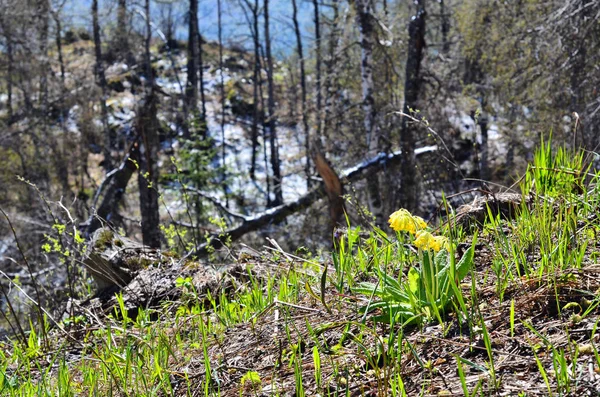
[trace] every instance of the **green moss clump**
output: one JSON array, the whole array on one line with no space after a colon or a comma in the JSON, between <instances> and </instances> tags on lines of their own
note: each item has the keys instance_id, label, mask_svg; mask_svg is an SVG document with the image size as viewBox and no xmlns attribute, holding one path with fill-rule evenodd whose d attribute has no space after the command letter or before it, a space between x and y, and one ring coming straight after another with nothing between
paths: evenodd
<instances>
[{"instance_id":1,"label":"green moss clump","mask_svg":"<svg viewBox=\"0 0 600 397\"><path fill-rule=\"evenodd\" d=\"M154 262L146 257L132 256L125 260L127 268L135 270L148 268L150 266L154 264Z\"/></svg>"},{"instance_id":2,"label":"green moss clump","mask_svg":"<svg viewBox=\"0 0 600 397\"><path fill-rule=\"evenodd\" d=\"M95 248L99 250L103 250L111 246L112 244L113 239L114 235L112 231L105 229L98 234L98 235L97 239L95 243Z\"/></svg>"}]
</instances>

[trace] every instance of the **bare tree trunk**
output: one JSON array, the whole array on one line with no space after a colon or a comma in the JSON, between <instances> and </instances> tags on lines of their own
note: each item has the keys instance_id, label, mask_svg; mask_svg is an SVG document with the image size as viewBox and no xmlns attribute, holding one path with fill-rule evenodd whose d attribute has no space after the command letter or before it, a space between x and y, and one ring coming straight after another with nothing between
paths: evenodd
<instances>
[{"instance_id":1,"label":"bare tree trunk","mask_svg":"<svg viewBox=\"0 0 600 397\"><path fill-rule=\"evenodd\" d=\"M65 67L62 46L61 33L62 35L62 27L60 18L60 14L57 12L53 13L56 26L56 34L55 41L57 48L57 52L60 70L60 74L61 86L62 94L64 95L66 91L65 80Z\"/></svg>"},{"instance_id":2,"label":"bare tree trunk","mask_svg":"<svg viewBox=\"0 0 600 397\"><path fill-rule=\"evenodd\" d=\"M40 78L39 82L41 113L44 119L42 125L45 127L47 123L48 107L48 77L50 70L50 66L48 58L48 42L50 7L49 0L38 0L38 9L37 14L40 32L39 38L40 54L41 59L40 66Z\"/></svg>"},{"instance_id":3,"label":"bare tree trunk","mask_svg":"<svg viewBox=\"0 0 600 397\"><path fill-rule=\"evenodd\" d=\"M160 248L161 242L159 224L158 187L158 167L157 163L159 143L158 134L158 125L156 104L157 100L154 85L154 80L151 62L150 46L151 42L150 7L150 0L145 0L146 35L145 40L145 60L147 84L145 88L146 92L144 103L140 106L136 122L137 132L140 138L139 153L139 166L138 179L140 198L140 206L143 243L151 247Z\"/></svg>"},{"instance_id":4,"label":"bare tree trunk","mask_svg":"<svg viewBox=\"0 0 600 397\"><path fill-rule=\"evenodd\" d=\"M258 145L260 109L259 104L259 83L262 83L261 75L260 44L259 19L258 7L259 8L258 0L254 0L254 5L250 4L250 0L244 0L246 5L250 10L252 14L252 18L251 22L247 17L250 28L254 50L253 84L253 114L251 130L252 154L251 160L250 177L254 182L256 179L256 169Z\"/></svg>"},{"instance_id":5,"label":"bare tree trunk","mask_svg":"<svg viewBox=\"0 0 600 397\"><path fill-rule=\"evenodd\" d=\"M441 21L442 43L442 50L443 54L448 54L450 48L449 37L448 39L450 29L449 18L448 14L446 10L445 0L439 0L440 12Z\"/></svg>"},{"instance_id":6,"label":"bare tree trunk","mask_svg":"<svg viewBox=\"0 0 600 397\"><path fill-rule=\"evenodd\" d=\"M268 110L268 125L271 150L271 165L273 173L273 188L275 199L270 203L273 207L283 204L282 185L282 180L280 166L280 161L278 151L278 144L276 127L274 83L273 76L274 71L273 62L271 51L271 42L269 16L269 0L264 0L265 37L265 46L267 65Z\"/></svg>"},{"instance_id":7,"label":"bare tree trunk","mask_svg":"<svg viewBox=\"0 0 600 397\"><path fill-rule=\"evenodd\" d=\"M262 73L259 73L259 85L258 83L259 91L260 107L262 110L261 117L262 121L261 124L263 143L263 158L266 181L266 196L267 206L271 206L271 185L270 178L268 170L269 161L267 149L268 134L267 127L267 118L264 109L266 109L265 102L265 98L263 90L264 82L262 77ZM259 45L259 50L263 59L265 58L263 47Z\"/></svg>"},{"instance_id":8,"label":"bare tree trunk","mask_svg":"<svg viewBox=\"0 0 600 397\"><path fill-rule=\"evenodd\" d=\"M306 158L305 171L307 183L307 189L310 189L311 185L310 150L310 133L308 117L306 80L305 65L300 27L299 26L297 13L298 13L296 0L292 0L293 12L293 21L297 43L297 50L299 59L300 71L301 99L302 122L305 140L305 154ZM317 106L317 114L320 113L320 106ZM318 126L321 121L317 121Z\"/></svg>"},{"instance_id":9,"label":"bare tree trunk","mask_svg":"<svg viewBox=\"0 0 600 397\"><path fill-rule=\"evenodd\" d=\"M166 43L169 48L174 48L175 42L175 24L173 20L173 3L167 3L167 12L166 31L165 33Z\"/></svg>"},{"instance_id":10,"label":"bare tree trunk","mask_svg":"<svg viewBox=\"0 0 600 397\"><path fill-rule=\"evenodd\" d=\"M321 55L321 43L320 20L318 0L313 0L314 12L315 36L315 47L316 63L315 67L316 71L316 83L315 87L316 93L316 123L317 129L316 133L320 138L321 134L321 119L322 103L321 80L322 80L321 73L321 66L322 62Z\"/></svg>"},{"instance_id":11,"label":"bare tree trunk","mask_svg":"<svg viewBox=\"0 0 600 397\"><path fill-rule=\"evenodd\" d=\"M38 0L37 5L37 26L39 30L39 63L40 67L39 72L39 124L41 128L41 136L44 139L49 136L48 131L50 123L49 104L49 76L51 71L48 53L50 6L49 0ZM31 129L31 134L34 139L38 141L35 145L36 159L37 164L36 169L40 172L41 178L36 182L40 188L45 189L50 187L49 169L46 166L43 159L51 158L56 163L56 156L51 156L51 149L55 146L54 144L46 145L41 144L42 139L37 135L37 131ZM51 137L51 141L55 141L55 137Z\"/></svg>"},{"instance_id":12,"label":"bare tree trunk","mask_svg":"<svg viewBox=\"0 0 600 397\"><path fill-rule=\"evenodd\" d=\"M360 31L361 65L362 105L364 116L364 133L366 138L369 156L375 155L379 150L378 129L376 125L376 112L374 96L374 90L373 67L374 63L373 56L373 52L375 40L375 29L374 18L370 11L371 0L352 0L356 13L356 21ZM381 197L378 178L374 177L368 179L367 183L368 187L369 208L375 219L375 224L379 226L383 226L383 202Z\"/></svg>"},{"instance_id":13,"label":"bare tree trunk","mask_svg":"<svg viewBox=\"0 0 600 397\"><path fill-rule=\"evenodd\" d=\"M106 103L108 95L107 83L103 64L99 22L98 13L98 0L92 0L92 5L93 35L96 61L95 68L96 83L101 87L101 98L100 102L101 108L101 116L104 135L104 159L103 166L106 171L112 170L113 164L111 156L111 141L110 132L108 124L108 111Z\"/></svg>"},{"instance_id":14,"label":"bare tree trunk","mask_svg":"<svg viewBox=\"0 0 600 397\"><path fill-rule=\"evenodd\" d=\"M481 138L480 157L479 168L480 174L479 178L485 181L489 180L490 176L489 174L488 159L488 117L486 112L485 114L486 105L486 101L484 96L482 94L482 98L480 102L482 111L478 119L478 124L480 128Z\"/></svg>"},{"instance_id":15,"label":"bare tree trunk","mask_svg":"<svg viewBox=\"0 0 600 397\"><path fill-rule=\"evenodd\" d=\"M189 0L188 27L188 44L187 67L186 100L189 108L192 112L192 114L196 114L196 110L198 99L198 39L199 35L198 30L198 0Z\"/></svg>"},{"instance_id":16,"label":"bare tree trunk","mask_svg":"<svg viewBox=\"0 0 600 397\"><path fill-rule=\"evenodd\" d=\"M12 34L8 33L6 28L4 30L6 41L8 64L6 81L7 91L7 115L10 124L13 120L13 82L14 66L13 43Z\"/></svg>"},{"instance_id":17,"label":"bare tree trunk","mask_svg":"<svg viewBox=\"0 0 600 397\"><path fill-rule=\"evenodd\" d=\"M424 0L417 0L417 10L416 15L412 17L409 26L408 52L406 64L404 93L405 101L403 109L404 113L409 114L411 110L417 109L421 82L421 63L425 47L425 22L426 14ZM418 210L419 187L418 170L414 153L416 142L416 126L403 117L401 124L401 149L405 154L402 159L401 168L401 180L399 194L401 205L410 211Z\"/></svg>"},{"instance_id":18,"label":"bare tree trunk","mask_svg":"<svg viewBox=\"0 0 600 397\"><path fill-rule=\"evenodd\" d=\"M91 236L97 229L101 227L103 222L108 222L115 225L119 224L119 216L117 212L119 204L125 193L128 184L139 163L139 158L138 141L132 143L123 160L120 166L107 175L105 180L100 186L96 196L99 197L102 193L102 200L95 213L88 220L85 225L86 237ZM93 205L96 204L97 198L95 198Z\"/></svg>"},{"instance_id":19,"label":"bare tree trunk","mask_svg":"<svg viewBox=\"0 0 600 397\"><path fill-rule=\"evenodd\" d=\"M221 116L220 124L221 134L221 182L225 197L227 207L229 206L228 201L228 190L226 184L226 169L225 158L226 154L225 149L226 149L225 134L225 101L224 72L223 51L222 28L222 13L221 0L217 0L218 16L218 33L219 55L220 82Z\"/></svg>"},{"instance_id":20,"label":"bare tree trunk","mask_svg":"<svg viewBox=\"0 0 600 397\"><path fill-rule=\"evenodd\" d=\"M116 53L123 59L127 60L128 63L132 57L129 46L128 31L127 4L127 0L118 0L117 9L116 43Z\"/></svg>"},{"instance_id":21,"label":"bare tree trunk","mask_svg":"<svg viewBox=\"0 0 600 397\"><path fill-rule=\"evenodd\" d=\"M57 171L58 178L62 185L63 195L69 198L71 191L69 184L69 172L64 147L61 151L61 146L57 141L53 149L56 154L54 163ZM67 95L67 91L65 79L65 68L63 55L61 35L62 29L60 15L60 10L52 12L56 27L56 33L55 40L60 70L60 91L64 101ZM66 126L66 120L68 116L68 106L61 106L60 124L64 135L63 141L69 141L69 132Z\"/></svg>"},{"instance_id":22,"label":"bare tree trunk","mask_svg":"<svg viewBox=\"0 0 600 397\"><path fill-rule=\"evenodd\" d=\"M339 9L338 0L333 0L331 6L333 9L333 16L331 28L331 32L329 38L329 54L326 64L325 99L324 122L323 133L318 135L318 139L320 140L324 137L327 143L328 151L329 152L330 141L329 137L332 112L332 109L334 105L334 98L337 91L337 77L335 71L335 66L337 61L338 37L339 34L338 29Z\"/></svg>"},{"instance_id":23,"label":"bare tree trunk","mask_svg":"<svg viewBox=\"0 0 600 397\"><path fill-rule=\"evenodd\" d=\"M590 44L585 40L579 40L572 51L571 55L572 63L570 81L570 89L571 93L570 104L570 110L575 113L576 122L573 137L572 146L575 151L579 146L586 145L587 141L585 138L585 129L590 129L592 123L586 122L583 126L583 131L579 123L579 117L584 116L586 108L585 95L585 91L582 84L585 80L586 74L587 52L587 46ZM589 10L588 5L591 0L581 0L581 6L582 10L577 17L578 21L576 23L582 25L584 24L584 20L589 19ZM596 150L597 144L598 143L594 142L589 145L589 150ZM578 145L577 140L577 136L580 131L582 139Z\"/></svg>"},{"instance_id":24,"label":"bare tree trunk","mask_svg":"<svg viewBox=\"0 0 600 397\"><path fill-rule=\"evenodd\" d=\"M203 135L202 133L203 138L206 138L208 129L206 125L206 117L207 119L206 110L205 83L203 73L204 68L203 55L203 39L198 28L198 68L200 88L201 102L201 120L204 125L202 127Z\"/></svg>"}]
</instances>

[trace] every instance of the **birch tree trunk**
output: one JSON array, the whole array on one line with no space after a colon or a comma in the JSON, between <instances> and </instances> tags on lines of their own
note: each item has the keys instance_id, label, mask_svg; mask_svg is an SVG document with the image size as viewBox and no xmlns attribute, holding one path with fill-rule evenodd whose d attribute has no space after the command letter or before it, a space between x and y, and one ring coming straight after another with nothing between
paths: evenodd
<instances>
[{"instance_id":1,"label":"birch tree trunk","mask_svg":"<svg viewBox=\"0 0 600 397\"><path fill-rule=\"evenodd\" d=\"M360 31L361 67L362 106L364 121L364 132L367 144L368 156L374 156L379 152L378 141L378 130L376 124L376 112L374 94L373 65L374 65L373 52L375 40L375 21L370 9L371 5L371 0L352 0L356 14L356 22ZM379 180L375 177L367 179L369 204L369 208L374 218L376 225L383 226L383 203L380 192Z\"/></svg>"},{"instance_id":2,"label":"birch tree trunk","mask_svg":"<svg viewBox=\"0 0 600 397\"><path fill-rule=\"evenodd\" d=\"M335 71L335 66L338 59L337 54L339 39L338 41L339 31L339 7L338 0L333 0L331 4L333 11L333 18L331 24L331 31L329 36L328 57L326 62L325 99L325 104L322 133L316 137L320 140L325 140L327 152L331 151L330 138L329 140L332 114L335 102L334 100L337 90L337 77Z\"/></svg>"}]
</instances>

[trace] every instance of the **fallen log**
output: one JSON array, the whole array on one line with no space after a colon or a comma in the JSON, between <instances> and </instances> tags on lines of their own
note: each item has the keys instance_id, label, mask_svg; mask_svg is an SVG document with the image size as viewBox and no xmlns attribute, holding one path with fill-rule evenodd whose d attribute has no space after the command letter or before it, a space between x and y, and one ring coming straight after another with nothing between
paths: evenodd
<instances>
[{"instance_id":1,"label":"fallen log","mask_svg":"<svg viewBox=\"0 0 600 397\"><path fill-rule=\"evenodd\" d=\"M481 227L490 216L494 218L498 217L509 221L513 219L518 215L524 199L527 205L530 201L530 197L517 193L494 193L487 192L486 194L475 198L472 203L466 204L459 207L455 216L451 221L454 225L459 225L464 228Z\"/></svg>"},{"instance_id":2,"label":"fallen log","mask_svg":"<svg viewBox=\"0 0 600 397\"><path fill-rule=\"evenodd\" d=\"M151 264L159 264L165 260L159 250L152 249L128 238L121 236L106 226L95 231L89 243L88 249L83 263L98 286L98 292L114 287L122 288L129 284L139 271Z\"/></svg>"},{"instance_id":3,"label":"fallen log","mask_svg":"<svg viewBox=\"0 0 600 397\"><path fill-rule=\"evenodd\" d=\"M271 223L278 223L282 221L288 216L305 209L319 199L326 195L326 190L324 184L315 188L291 203L283 204L250 217L244 217L241 224L219 233L214 233L207 236L206 242L197 246L196 251L196 255L207 255L210 249L217 249L223 246L225 241L233 242L249 232L255 231ZM344 171L340 175L340 179L346 183L362 179L378 172L385 167L391 167L400 164L401 158L401 151L396 151L388 154L384 153L380 153L376 156ZM418 157L423 154L433 152L437 150L437 145L415 149L415 155Z\"/></svg>"},{"instance_id":4,"label":"fallen log","mask_svg":"<svg viewBox=\"0 0 600 397\"><path fill-rule=\"evenodd\" d=\"M83 301L72 300L70 304L75 313L88 313L93 312L98 315L112 313L116 307L126 311L129 316L135 318L138 309L155 307L166 300L177 300L185 290L180 281L189 282L197 299L203 299L209 290L214 296L219 296L220 292L233 290L236 285L249 281L251 277L260 277L268 271L259 263L251 260L249 268L245 263L240 262L233 265L225 265L218 268L209 267L194 261L179 259L122 236L105 227L97 230L89 243L84 262L85 266L97 284L96 295ZM120 292L120 298L115 297L115 292Z\"/></svg>"}]
</instances>

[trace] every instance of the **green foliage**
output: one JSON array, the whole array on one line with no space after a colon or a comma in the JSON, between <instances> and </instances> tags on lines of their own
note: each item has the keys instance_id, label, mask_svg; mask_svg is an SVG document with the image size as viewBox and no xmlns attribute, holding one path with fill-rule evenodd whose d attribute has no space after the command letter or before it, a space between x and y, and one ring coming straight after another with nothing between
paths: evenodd
<instances>
[{"instance_id":1,"label":"green foliage","mask_svg":"<svg viewBox=\"0 0 600 397\"><path fill-rule=\"evenodd\" d=\"M522 186L524 190L524 194L534 193L554 198L561 197L571 197L576 194L583 192L583 183L591 165L584 166L584 152L573 152L563 147L559 147L554 155L552 144L552 137L546 143L542 137L541 145L535 153L534 158L534 162L528 166L525 178L525 182Z\"/></svg>"},{"instance_id":2,"label":"green foliage","mask_svg":"<svg viewBox=\"0 0 600 397\"><path fill-rule=\"evenodd\" d=\"M249 371L242 377L241 381L240 396L242 396L244 388L248 388L252 390L258 395L258 388L262 385L262 381L259 374L255 371Z\"/></svg>"},{"instance_id":3,"label":"green foliage","mask_svg":"<svg viewBox=\"0 0 600 397\"><path fill-rule=\"evenodd\" d=\"M474 247L476 243L476 237L474 237L471 246L463 255L459 262L455 263L450 254L444 249L435 254L431 251L421 251L421 267L413 266L409 268L407 277L399 281L381 269L376 269L377 283L363 283L353 291L372 297L377 295L381 300L363 307L362 311L380 309L384 313L371 317L374 321L409 324L417 324L434 317L441 321L441 315L452 301L458 286L471 270L473 263Z\"/></svg>"}]
</instances>

